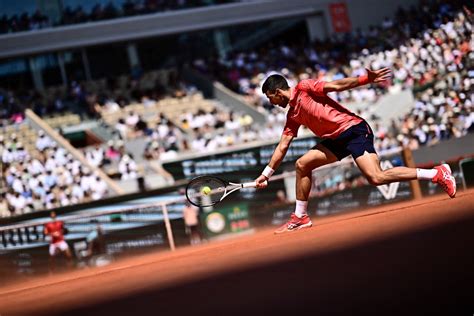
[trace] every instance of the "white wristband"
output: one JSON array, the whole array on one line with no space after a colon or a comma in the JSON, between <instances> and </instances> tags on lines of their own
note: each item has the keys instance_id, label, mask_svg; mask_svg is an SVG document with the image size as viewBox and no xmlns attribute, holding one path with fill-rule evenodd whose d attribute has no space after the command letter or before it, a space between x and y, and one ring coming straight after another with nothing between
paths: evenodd
<instances>
[{"instance_id":1,"label":"white wristband","mask_svg":"<svg viewBox=\"0 0 474 316\"><path fill-rule=\"evenodd\" d=\"M263 175L269 179L273 174L275 170L270 167L267 165L263 171L262 174Z\"/></svg>"}]
</instances>

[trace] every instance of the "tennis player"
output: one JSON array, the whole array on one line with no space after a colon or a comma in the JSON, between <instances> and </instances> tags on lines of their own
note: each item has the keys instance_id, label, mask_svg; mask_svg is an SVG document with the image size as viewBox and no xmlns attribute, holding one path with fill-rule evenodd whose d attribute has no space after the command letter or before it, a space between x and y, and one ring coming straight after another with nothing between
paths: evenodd
<instances>
[{"instance_id":1,"label":"tennis player","mask_svg":"<svg viewBox=\"0 0 474 316\"><path fill-rule=\"evenodd\" d=\"M72 255L68 245L64 238L64 223L56 219L56 214L53 210L50 215L52 221L44 225L44 235L50 235L51 239L49 249L50 258L49 261L49 265L50 271L53 271L55 267L55 256L60 252L64 254L68 260L69 265L72 259Z\"/></svg>"},{"instance_id":2,"label":"tennis player","mask_svg":"<svg viewBox=\"0 0 474 316\"><path fill-rule=\"evenodd\" d=\"M269 76L262 85L262 90L272 104L284 108L289 105L286 123L280 140L269 163L256 180L258 189L268 186L265 181L269 179L282 161L294 137L296 137L300 126L304 125L323 140L296 161L296 207L287 223L274 232L281 233L311 227L312 223L307 213L308 200L312 183L312 171L316 168L343 159L351 154L358 167L371 184L376 186L393 182L405 181L417 179L424 180L429 180L440 185L451 198L455 198L456 190L456 183L449 166L445 164L437 166L432 169L424 169L401 167L397 167L385 170L381 169L378 156L374 148L374 135L372 129L365 120L350 111L326 94L330 92L347 90L372 83L381 83L391 78L391 71L387 67L376 71L367 69L367 75L358 77L341 79L329 82L311 79L301 81L294 87L289 87L287 80L282 76L277 74Z\"/></svg>"}]
</instances>

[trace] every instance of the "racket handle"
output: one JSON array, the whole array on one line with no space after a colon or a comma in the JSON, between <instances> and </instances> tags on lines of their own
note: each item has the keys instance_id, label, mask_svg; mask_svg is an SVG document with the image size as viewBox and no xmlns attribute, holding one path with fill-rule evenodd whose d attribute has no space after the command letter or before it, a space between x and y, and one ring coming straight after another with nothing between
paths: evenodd
<instances>
[{"instance_id":1,"label":"racket handle","mask_svg":"<svg viewBox=\"0 0 474 316\"><path fill-rule=\"evenodd\" d=\"M244 188L256 188L257 186L256 180L255 182L251 182L243 183L242 186ZM268 181L264 181L265 184L268 185Z\"/></svg>"}]
</instances>

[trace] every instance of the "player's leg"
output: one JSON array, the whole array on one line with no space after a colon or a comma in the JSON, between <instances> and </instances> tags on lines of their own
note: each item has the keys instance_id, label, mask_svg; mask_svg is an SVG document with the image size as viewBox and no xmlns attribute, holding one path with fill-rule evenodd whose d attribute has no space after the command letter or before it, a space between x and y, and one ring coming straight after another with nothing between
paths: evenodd
<instances>
[{"instance_id":1,"label":"player's leg","mask_svg":"<svg viewBox=\"0 0 474 316\"><path fill-rule=\"evenodd\" d=\"M200 236L198 230L198 225L195 225L191 226L191 244L199 244L200 242Z\"/></svg>"},{"instance_id":2,"label":"player's leg","mask_svg":"<svg viewBox=\"0 0 474 316\"><path fill-rule=\"evenodd\" d=\"M67 264L70 268L72 265L72 254L68 245L66 242L67 241L62 240L58 245L58 246L61 251L65 256L67 260Z\"/></svg>"},{"instance_id":3,"label":"player's leg","mask_svg":"<svg viewBox=\"0 0 474 316\"><path fill-rule=\"evenodd\" d=\"M312 222L307 214L307 210L308 200L312 184L312 171L317 168L324 165L337 161L338 159L334 153L322 144L319 144L297 160L295 165L296 169L296 204L295 211L291 216L289 221L274 232L277 233L282 233L312 226Z\"/></svg>"},{"instance_id":4,"label":"player's leg","mask_svg":"<svg viewBox=\"0 0 474 316\"><path fill-rule=\"evenodd\" d=\"M69 247L64 251L64 253L65 255L68 260L72 260L72 254Z\"/></svg>"},{"instance_id":5,"label":"player's leg","mask_svg":"<svg viewBox=\"0 0 474 316\"><path fill-rule=\"evenodd\" d=\"M306 201L308 200L312 184L312 171L317 168L327 164L332 163L339 159L327 148L322 144L318 144L304 155L297 160L295 165L296 169L296 197L297 201Z\"/></svg>"},{"instance_id":6,"label":"player's leg","mask_svg":"<svg viewBox=\"0 0 474 316\"><path fill-rule=\"evenodd\" d=\"M364 154L356 158L355 161L361 171L371 184L378 185L387 184L393 182L406 181L418 179L423 180L429 180L440 185L450 197L454 197L456 193L456 185L454 177L451 175L451 171L448 164L444 164L433 169L425 169L402 167L396 167L382 170L380 166L380 162L377 154L365 152Z\"/></svg>"},{"instance_id":7,"label":"player's leg","mask_svg":"<svg viewBox=\"0 0 474 316\"><path fill-rule=\"evenodd\" d=\"M433 169L423 169L403 167L396 167L384 170L381 169L379 159L374 148L374 138L373 133L370 127L365 121L348 129L349 136L346 145L346 149L350 152L359 168L371 184L378 185L401 181L405 181L417 179L424 180L432 180L432 182L437 183L447 192L450 197L454 197L456 192L456 185L454 177L453 178L448 164L438 166Z\"/></svg>"},{"instance_id":8,"label":"player's leg","mask_svg":"<svg viewBox=\"0 0 474 316\"><path fill-rule=\"evenodd\" d=\"M405 181L417 179L417 174L415 168L400 167L396 167L384 170L382 170L380 166L380 162L377 154L365 152L364 154L360 156L355 159L356 164L367 179L372 185L380 185L389 183L394 182Z\"/></svg>"},{"instance_id":9,"label":"player's leg","mask_svg":"<svg viewBox=\"0 0 474 316\"><path fill-rule=\"evenodd\" d=\"M49 273L53 273L53 272L55 269L55 263L56 249L57 251L55 244L50 244L49 249L49 257L48 261Z\"/></svg>"},{"instance_id":10,"label":"player's leg","mask_svg":"<svg viewBox=\"0 0 474 316\"><path fill-rule=\"evenodd\" d=\"M67 266L69 267L73 267L73 258L72 253L69 247L64 251L64 255L65 254L67 261Z\"/></svg>"}]
</instances>

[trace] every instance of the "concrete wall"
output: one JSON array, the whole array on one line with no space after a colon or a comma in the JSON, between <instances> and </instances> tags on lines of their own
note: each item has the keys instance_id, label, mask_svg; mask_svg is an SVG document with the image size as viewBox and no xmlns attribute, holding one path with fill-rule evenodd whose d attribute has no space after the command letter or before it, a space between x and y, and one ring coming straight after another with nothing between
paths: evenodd
<instances>
[{"instance_id":1,"label":"concrete wall","mask_svg":"<svg viewBox=\"0 0 474 316\"><path fill-rule=\"evenodd\" d=\"M392 0L388 1L372 0L351 0L347 1L350 18L352 22L353 27L360 27L364 29L372 25L380 24L383 20L385 16L393 16L398 7L402 6L407 8L412 5L416 5L419 0ZM332 2L338 2L337 0Z\"/></svg>"},{"instance_id":2,"label":"concrete wall","mask_svg":"<svg viewBox=\"0 0 474 316\"><path fill-rule=\"evenodd\" d=\"M423 147L413 152L413 157L417 165L424 165L435 164L446 160L455 159L461 157L474 156L474 134L472 133L461 138L453 139L449 140L433 146L427 147L429 146Z\"/></svg>"}]
</instances>

